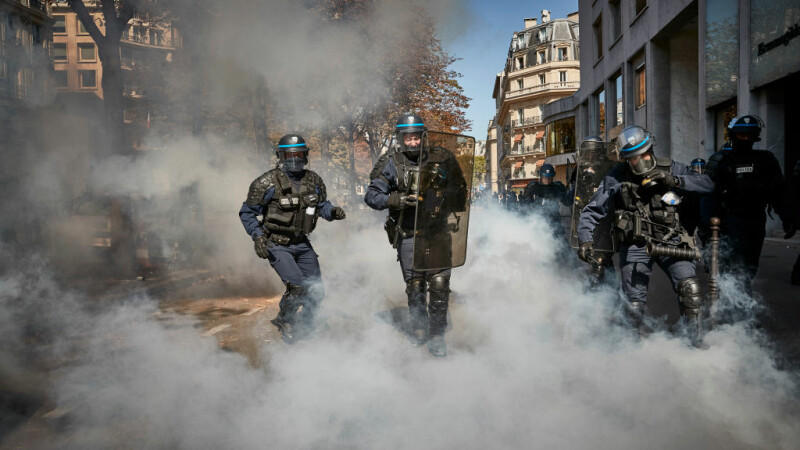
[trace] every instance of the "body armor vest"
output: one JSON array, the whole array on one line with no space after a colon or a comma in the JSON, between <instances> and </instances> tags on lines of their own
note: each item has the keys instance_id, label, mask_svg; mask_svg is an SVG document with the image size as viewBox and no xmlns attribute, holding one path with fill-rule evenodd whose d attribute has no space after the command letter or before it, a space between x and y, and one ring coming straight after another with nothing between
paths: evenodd
<instances>
[{"instance_id":1,"label":"body armor vest","mask_svg":"<svg viewBox=\"0 0 800 450\"><path fill-rule=\"evenodd\" d=\"M713 175L719 197L718 207L721 213L731 213L748 215L753 214L764 214L764 210L778 187L778 180L781 176L777 161L772 153L764 150L738 151L724 150L713 156L715 169Z\"/></svg>"},{"instance_id":2,"label":"body armor vest","mask_svg":"<svg viewBox=\"0 0 800 450\"><path fill-rule=\"evenodd\" d=\"M314 230L319 216L318 205L326 200L325 187L320 177L308 169L296 185L281 169L277 168L271 170L262 176L265 181L266 188L264 192L270 187L275 186L274 194L268 203L264 204L262 199L260 203L265 207L263 226L278 244L285 244L303 237Z\"/></svg>"},{"instance_id":3,"label":"body armor vest","mask_svg":"<svg viewBox=\"0 0 800 450\"><path fill-rule=\"evenodd\" d=\"M615 212L615 223L620 241L624 243L641 243L648 238L659 240L670 240L685 233L679 217L678 210L680 200L674 193L661 183L654 186L642 186L640 178L633 175L626 166L619 193L621 201L617 202ZM668 173L670 169L670 161L658 158L656 167Z\"/></svg>"}]
</instances>

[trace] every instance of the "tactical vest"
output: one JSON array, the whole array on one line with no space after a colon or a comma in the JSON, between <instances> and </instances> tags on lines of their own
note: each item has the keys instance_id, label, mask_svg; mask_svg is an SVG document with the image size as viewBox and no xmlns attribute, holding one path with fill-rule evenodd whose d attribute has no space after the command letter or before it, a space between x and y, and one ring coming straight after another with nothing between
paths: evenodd
<instances>
[{"instance_id":1,"label":"tactical vest","mask_svg":"<svg viewBox=\"0 0 800 450\"><path fill-rule=\"evenodd\" d=\"M685 230L681 224L678 212L679 201L669 201L671 196L677 198L675 193L662 184L658 184L654 186L642 186L640 179L632 174L630 169L626 167L625 174L622 178L619 195L621 200L615 203L615 226L618 232L619 242L641 244L645 238L652 238L662 240L683 234ZM658 158L656 168L669 173L671 166L670 160Z\"/></svg>"},{"instance_id":2,"label":"tactical vest","mask_svg":"<svg viewBox=\"0 0 800 450\"><path fill-rule=\"evenodd\" d=\"M312 232L316 225L319 214L318 205L326 200L326 193L324 184L318 174L306 169L303 176L299 181L299 189L280 168L276 168L269 171L257 179L251 187L251 194L248 199L251 203L255 198L265 209L263 228L268 231L271 236L272 240L280 244L286 244L304 239L306 235ZM263 202L264 192L274 185L275 191L268 204Z\"/></svg>"},{"instance_id":3,"label":"tactical vest","mask_svg":"<svg viewBox=\"0 0 800 450\"><path fill-rule=\"evenodd\" d=\"M777 161L772 153L763 150L739 151L725 150L712 155L713 169L710 173L716 184L716 190L719 195L718 207L721 213L748 214L762 214L779 187L779 181L782 177Z\"/></svg>"},{"instance_id":4,"label":"tactical vest","mask_svg":"<svg viewBox=\"0 0 800 450\"><path fill-rule=\"evenodd\" d=\"M370 179L380 178L385 182L387 186L393 185L382 173L390 159L394 163L396 171L396 178L395 183L397 187L397 191L406 194L417 194L419 191L419 165L413 164L403 152L392 149L380 157L370 173ZM401 230L403 237L409 236L413 234L415 214L415 209L411 208L405 208L402 219ZM387 230L396 228L397 223L400 219L401 211L390 210L385 226ZM393 240L391 236L389 241Z\"/></svg>"}]
</instances>

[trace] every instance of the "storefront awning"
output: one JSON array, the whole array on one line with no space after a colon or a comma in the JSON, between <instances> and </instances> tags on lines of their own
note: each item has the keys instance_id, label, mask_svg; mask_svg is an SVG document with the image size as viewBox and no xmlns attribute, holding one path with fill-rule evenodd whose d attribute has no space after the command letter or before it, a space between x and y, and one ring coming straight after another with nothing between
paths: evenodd
<instances>
[{"instance_id":1,"label":"storefront awning","mask_svg":"<svg viewBox=\"0 0 800 450\"><path fill-rule=\"evenodd\" d=\"M517 180L512 182L511 188L525 188L529 182L530 181L524 180Z\"/></svg>"},{"instance_id":2,"label":"storefront awning","mask_svg":"<svg viewBox=\"0 0 800 450\"><path fill-rule=\"evenodd\" d=\"M513 167L515 170L521 168L523 164L523 162L521 161L514 163Z\"/></svg>"}]
</instances>

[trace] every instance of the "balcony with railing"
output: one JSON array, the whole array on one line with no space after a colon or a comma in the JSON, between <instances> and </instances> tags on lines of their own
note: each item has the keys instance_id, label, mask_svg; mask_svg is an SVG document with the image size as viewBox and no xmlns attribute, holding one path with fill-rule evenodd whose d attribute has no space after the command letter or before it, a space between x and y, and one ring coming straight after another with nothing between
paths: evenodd
<instances>
[{"instance_id":1,"label":"balcony with railing","mask_svg":"<svg viewBox=\"0 0 800 450\"><path fill-rule=\"evenodd\" d=\"M558 82L544 83L536 86L510 91L506 95L506 99L509 99L531 94L552 90L569 89L578 89L580 85L580 81L556 81Z\"/></svg>"},{"instance_id":2,"label":"balcony with railing","mask_svg":"<svg viewBox=\"0 0 800 450\"><path fill-rule=\"evenodd\" d=\"M516 144L510 148L504 148L500 159L502 161L509 157L524 156L528 155L545 154L545 146L541 143L534 145L528 145L524 146L520 144Z\"/></svg>"},{"instance_id":3,"label":"balcony with railing","mask_svg":"<svg viewBox=\"0 0 800 450\"><path fill-rule=\"evenodd\" d=\"M514 128L524 127L525 126L538 125L543 123L541 117L542 116L536 116L526 117L522 119L511 119L511 127Z\"/></svg>"}]
</instances>

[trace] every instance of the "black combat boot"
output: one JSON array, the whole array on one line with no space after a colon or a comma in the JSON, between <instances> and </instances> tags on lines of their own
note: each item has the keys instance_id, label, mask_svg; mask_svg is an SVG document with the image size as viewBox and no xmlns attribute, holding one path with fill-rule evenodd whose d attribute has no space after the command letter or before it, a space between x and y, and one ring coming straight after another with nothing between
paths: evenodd
<instances>
[{"instance_id":1,"label":"black combat boot","mask_svg":"<svg viewBox=\"0 0 800 450\"><path fill-rule=\"evenodd\" d=\"M646 315L646 303L639 301L632 301L628 303L627 314L631 329L635 338L640 338L645 335L644 324L644 319Z\"/></svg>"},{"instance_id":2,"label":"black combat boot","mask_svg":"<svg viewBox=\"0 0 800 450\"><path fill-rule=\"evenodd\" d=\"M281 331L283 341L289 344L293 344L296 339L294 331L294 325L297 312L301 304L304 290L301 286L287 284L286 290L281 299L279 305L280 309L278 315L270 322Z\"/></svg>"},{"instance_id":3,"label":"black combat boot","mask_svg":"<svg viewBox=\"0 0 800 450\"><path fill-rule=\"evenodd\" d=\"M409 313L409 335L408 339L410 344L415 347L420 346L427 341L428 315L426 301L427 294L426 291L426 281L422 278L413 278L407 284L406 291L408 299Z\"/></svg>"},{"instance_id":4,"label":"black combat boot","mask_svg":"<svg viewBox=\"0 0 800 450\"><path fill-rule=\"evenodd\" d=\"M678 290L681 314L685 319L685 323L688 337L692 345L698 348L704 348L702 341L703 336L702 329L701 310L703 294L698 279L694 277L690 277L680 281L678 285Z\"/></svg>"},{"instance_id":5,"label":"black combat boot","mask_svg":"<svg viewBox=\"0 0 800 450\"><path fill-rule=\"evenodd\" d=\"M440 357L446 356L447 350L444 335L447 325L447 314L449 299L449 275L443 275L437 274L431 277L429 289L430 293L430 302L428 307L429 313L429 339L427 345L430 352L433 356Z\"/></svg>"}]
</instances>

